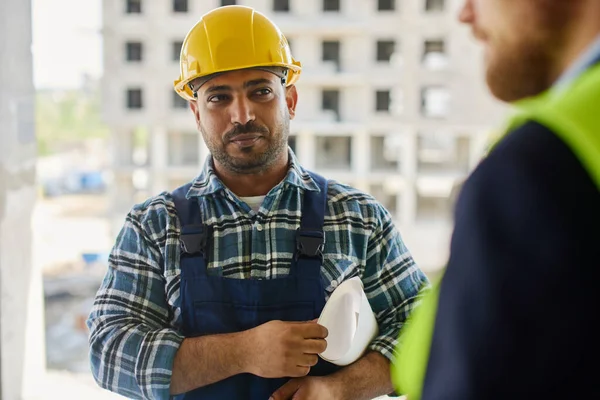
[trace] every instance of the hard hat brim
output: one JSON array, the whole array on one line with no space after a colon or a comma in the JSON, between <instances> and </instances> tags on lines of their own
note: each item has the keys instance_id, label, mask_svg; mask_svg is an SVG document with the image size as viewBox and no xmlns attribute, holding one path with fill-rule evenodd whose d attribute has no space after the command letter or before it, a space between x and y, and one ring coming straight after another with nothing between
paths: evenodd
<instances>
[{"instance_id":1,"label":"hard hat brim","mask_svg":"<svg viewBox=\"0 0 600 400\"><path fill-rule=\"evenodd\" d=\"M264 64L250 65L239 68L231 68L204 74L195 74L184 80L174 80L174 88L178 95L189 101L195 100L194 94L188 84L199 78L211 75L215 75L234 71L264 67L280 67L289 69L289 71L286 83L286 87L293 85L299 78L302 70L301 63L294 60L293 64L281 63L273 63L266 65Z\"/></svg>"}]
</instances>

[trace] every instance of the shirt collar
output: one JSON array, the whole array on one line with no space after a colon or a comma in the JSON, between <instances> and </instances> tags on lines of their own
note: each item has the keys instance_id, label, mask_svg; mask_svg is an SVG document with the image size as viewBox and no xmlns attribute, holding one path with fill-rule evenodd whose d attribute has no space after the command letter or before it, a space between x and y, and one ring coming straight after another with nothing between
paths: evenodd
<instances>
[{"instance_id":1,"label":"shirt collar","mask_svg":"<svg viewBox=\"0 0 600 400\"><path fill-rule=\"evenodd\" d=\"M561 76L554 85L555 88L560 89L565 87L585 71L595 64L600 62L600 35L598 35L594 42Z\"/></svg>"},{"instance_id":2,"label":"shirt collar","mask_svg":"<svg viewBox=\"0 0 600 400\"><path fill-rule=\"evenodd\" d=\"M206 160L199 176L195 178L187 194L186 198L207 196L218 192L222 190L229 190L222 182L215 173L213 159L210 155ZM310 175L299 163L293 151L288 146L289 164L288 173L280 185L285 184L309 191L319 191L319 188Z\"/></svg>"}]
</instances>

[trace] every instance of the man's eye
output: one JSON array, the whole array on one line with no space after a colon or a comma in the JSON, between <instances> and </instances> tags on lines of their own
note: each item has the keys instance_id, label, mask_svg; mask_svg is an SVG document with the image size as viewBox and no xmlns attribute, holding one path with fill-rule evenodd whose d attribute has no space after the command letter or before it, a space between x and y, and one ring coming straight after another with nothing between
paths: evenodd
<instances>
[{"instance_id":1,"label":"man's eye","mask_svg":"<svg viewBox=\"0 0 600 400\"><path fill-rule=\"evenodd\" d=\"M256 91L255 94L259 95L260 96L264 96L270 94L272 92L271 89L267 88L263 88Z\"/></svg>"},{"instance_id":2,"label":"man's eye","mask_svg":"<svg viewBox=\"0 0 600 400\"><path fill-rule=\"evenodd\" d=\"M208 102L215 103L221 102L227 100L227 96L225 95L216 95L209 97L207 100Z\"/></svg>"}]
</instances>

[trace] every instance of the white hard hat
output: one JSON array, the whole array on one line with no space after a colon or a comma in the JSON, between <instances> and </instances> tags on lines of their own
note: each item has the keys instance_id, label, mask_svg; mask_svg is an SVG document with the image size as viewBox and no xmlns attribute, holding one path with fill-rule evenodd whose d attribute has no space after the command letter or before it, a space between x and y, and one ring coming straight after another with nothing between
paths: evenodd
<instances>
[{"instance_id":1,"label":"white hard hat","mask_svg":"<svg viewBox=\"0 0 600 400\"><path fill-rule=\"evenodd\" d=\"M358 276L345 281L335 289L325 306L317 322L328 329L327 349L319 356L325 360L340 366L344 366L353 363L361 357L369 345L378 333L378 325L363 288L362 282Z\"/></svg>"}]
</instances>

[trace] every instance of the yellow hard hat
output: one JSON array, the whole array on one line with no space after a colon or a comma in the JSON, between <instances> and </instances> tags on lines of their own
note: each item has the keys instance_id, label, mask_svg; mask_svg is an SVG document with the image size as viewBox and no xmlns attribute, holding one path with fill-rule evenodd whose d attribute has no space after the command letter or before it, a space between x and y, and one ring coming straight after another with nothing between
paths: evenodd
<instances>
[{"instance_id":1,"label":"yellow hard hat","mask_svg":"<svg viewBox=\"0 0 600 400\"><path fill-rule=\"evenodd\" d=\"M264 15L249 7L241 6L224 6L213 10L204 15L189 32L183 42L180 58L180 77L174 83L175 91L186 100L194 100L194 94L188 84L195 79L213 74L234 70L257 67L283 67L288 69L287 75L286 86L293 84L298 78L301 72L301 63L293 59L289 45L286 38L275 24Z\"/></svg>"}]
</instances>

